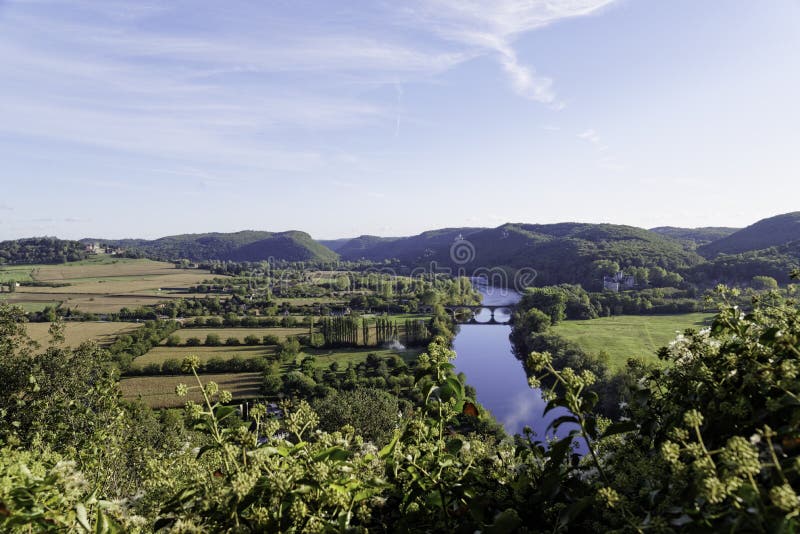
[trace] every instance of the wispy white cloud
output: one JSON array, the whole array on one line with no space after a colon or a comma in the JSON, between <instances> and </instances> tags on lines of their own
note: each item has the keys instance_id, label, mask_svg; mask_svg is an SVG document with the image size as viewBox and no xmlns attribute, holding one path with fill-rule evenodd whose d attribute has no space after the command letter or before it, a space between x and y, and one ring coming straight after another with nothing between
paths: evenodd
<instances>
[{"instance_id":1,"label":"wispy white cloud","mask_svg":"<svg viewBox=\"0 0 800 534\"><path fill-rule=\"evenodd\" d=\"M432 78L476 57L494 57L518 94L556 108L561 105L552 80L521 60L514 43L521 35L564 19L592 14L613 0L568 0L556 2L541 0L435 0L406 4L378 4L360 10L335 9L320 23L290 6L274 10L237 0L223 6L208 2L128 2L120 0L18 0L7 2L0 14L0 61L4 66L4 81L0 89L0 133L174 160L168 168L174 170L220 165L261 171L314 171L333 161L341 164L335 149L297 148L299 143L282 140L298 132L346 129L384 125L397 136L406 117L403 108L403 84ZM395 87L394 98L375 98L374 88ZM200 11L213 13L212 21L194 16Z\"/></svg>"},{"instance_id":2,"label":"wispy white cloud","mask_svg":"<svg viewBox=\"0 0 800 534\"><path fill-rule=\"evenodd\" d=\"M600 135L593 129L589 128L579 133L577 137L586 141L592 145L600 157L596 163L599 168L606 170L617 171L626 169L627 165L619 161L616 156L608 154L609 148L603 141Z\"/></svg>"},{"instance_id":3,"label":"wispy white cloud","mask_svg":"<svg viewBox=\"0 0 800 534\"><path fill-rule=\"evenodd\" d=\"M444 39L465 45L476 55L492 54L507 74L515 91L522 96L559 108L565 105L559 100L553 87L553 80L546 76L539 75L534 68L521 62L513 45L514 41L523 34L552 24L565 19L589 15L614 2L613 0L504 0L434 0L425 2L412 12L428 23L433 30Z\"/></svg>"},{"instance_id":4,"label":"wispy white cloud","mask_svg":"<svg viewBox=\"0 0 800 534\"><path fill-rule=\"evenodd\" d=\"M601 138L597 132L593 129L587 129L578 134L578 137L589 142L590 143L595 146L598 151L604 151L608 149L607 145L603 143Z\"/></svg>"}]
</instances>

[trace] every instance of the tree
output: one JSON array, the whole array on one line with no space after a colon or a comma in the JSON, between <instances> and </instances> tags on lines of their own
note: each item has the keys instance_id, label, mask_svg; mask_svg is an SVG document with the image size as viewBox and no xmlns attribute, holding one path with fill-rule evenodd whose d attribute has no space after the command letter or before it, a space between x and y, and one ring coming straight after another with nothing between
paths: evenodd
<instances>
[{"instance_id":1,"label":"tree","mask_svg":"<svg viewBox=\"0 0 800 534\"><path fill-rule=\"evenodd\" d=\"M336 277L335 282L335 286L336 290L341 291L347 291L350 287L350 280L348 276L343 274Z\"/></svg>"},{"instance_id":2,"label":"tree","mask_svg":"<svg viewBox=\"0 0 800 534\"><path fill-rule=\"evenodd\" d=\"M301 372L297 371L292 371L283 375L283 390L287 395L298 398L307 398L311 397L317 384L314 380Z\"/></svg>"},{"instance_id":3,"label":"tree","mask_svg":"<svg viewBox=\"0 0 800 534\"><path fill-rule=\"evenodd\" d=\"M541 333L547 330L551 325L551 316L536 308L531 308L526 311L517 312L514 319L515 329L520 329L529 332Z\"/></svg>"},{"instance_id":4,"label":"tree","mask_svg":"<svg viewBox=\"0 0 800 534\"><path fill-rule=\"evenodd\" d=\"M566 313L567 297L564 291L557 287L546 287L542 288L528 288L519 303L518 308L525 310L532 308L536 308L549 316L551 324L556 324L560 321L566 318Z\"/></svg>"},{"instance_id":5,"label":"tree","mask_svg":"<svg viewBox=\"0 0 800 534\"><path fill-rule=\"evenodd\" d=\"M167 374L181 374L181 362L174 358L169 358L162 363L161 368L162 373Z\"/></svg>"},{"instance_id":6,"label":"tree","mask_svg":"<svg viewBox=\"0 0 800 534\"><path fill-rule=\"evenodd\" d=\"M171 347L175 347L180 345L181 341L180 337L176 334L172 334L167 338L166 342L166 346Z\"/></svg>"},{"instance_id":7,"label":"tree","mask_svg":"<svg viewBox=\"0 0 800 534\"><path fill-rule=\"evenodd\" d=\"M278 345L278 349L280 356L283 361L288 361L294 358L299 352L301 347L299 341L294 337L290 337L283 342Z\"/></svg>"},{"instance_id":8,"label":"tree","mask_svg":"<svg viewBox=\"0 0 800 534\"><path fill-rule=\"evenodd\" d=\"M262 384L262 390L263 394L269 396L273 396L278 395L281 391L283 387L283 382L280 376L272 374L265 374Z\"/></svg>"},{"instance_id":9,"label":"tree","mask_svg":"<svg viewBox=\"0 0 800 534\"><path fill-rule=\"evenodd\" d=\"M221 346L221 339L219 335L214 333L210 333L206 336L204 344L207 346Z\"/></svg>"},{"instance_id":10,"label":"tree","mask_svg":"<svg viewBox=\"0 0 800 534\"><path fill-rule=\"evenodd\" d=\"M776 279L769 276L754 276L751 281L751 285L753 289L760 290L773 290L778 288L778 283Z\"/></svg>"},{"instance_id":11,"label":"tree","mask_svg":"<svg viewBox=\"0 0 800 534\"><path fill-rule=\"evenodd\" d=\"M358 388L352 391L337 391L315 402L314 406L320 417L322 429L338 430L345 425L350 425L355 428L357 433L378 446L385 444L391 436L398 424L398 416L400 409L397 398L384 390L368 388Z\"/></svg>"},{"instance_id":12,"label":"tree","mask_svg":"<svg viewBox=\"0 0 800 534\"><path fill-rule=\"evenodd\" d=\"M596 260L592 262L591 266L593 278L598 279L601 281L604 276L612 276L619 272L620 272L620 266L617 262L603 259L604 260Z\"/></svg>"},{"instance_id":13,"label":"tree","mask_svg":"<svg viewBox=\"0 0 800 534\"><path fill-rule=\"evenodd\" d=\"M186 346L194 347L202 345L201 344L201 339L195 336L191 337L187 338L185 342Z\"/></svg>"}]
</instances>

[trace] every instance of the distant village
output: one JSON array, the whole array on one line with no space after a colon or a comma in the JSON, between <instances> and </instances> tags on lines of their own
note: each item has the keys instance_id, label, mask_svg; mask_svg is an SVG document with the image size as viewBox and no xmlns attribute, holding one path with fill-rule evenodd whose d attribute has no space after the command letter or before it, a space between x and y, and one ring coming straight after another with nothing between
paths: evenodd
<instances>
[{"instance_id":1,"label":"distant village","mask_svg":"<svg viewBox=\"0 0 800 534\"><path fill-rule=\"evenodd\" d=\"M84 251L91 254L99 254L120 255L126 251L122 248L109 246L97 243L86 243Z\"/></svg>"}]
</instances>

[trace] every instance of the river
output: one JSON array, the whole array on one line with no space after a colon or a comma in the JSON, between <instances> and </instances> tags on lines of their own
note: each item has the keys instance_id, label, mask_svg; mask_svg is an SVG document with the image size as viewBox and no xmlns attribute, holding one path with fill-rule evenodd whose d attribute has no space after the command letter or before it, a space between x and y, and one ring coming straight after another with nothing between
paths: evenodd
<instances>
[{"instance_id":1,"label":"river","mask_svg":"<svg viewBox=\"0 0 800 534\"><path fill-rule=\"evenodd\" d=\"M549 422L564 413L563 409L554 410L543 417L543 412L546 402L542 399L540 391L529 387L526 374L521 362L514 356L509 338L511 327L503 324L491 325L461 325L454 341L454 348L457 354L454 364L457 372L464 372L468 383L476 389L478 402L492 413L509 434L521 433L525 426L532 427L538 438L542 441L545 435L552 436L552 432L545 434ZM519 301L520 295L512 290L501 290L474 284L483 296L483 305L512 305ZM488 310L477 316L479 322L489 318Z\"/></svg>"}]
</instances>

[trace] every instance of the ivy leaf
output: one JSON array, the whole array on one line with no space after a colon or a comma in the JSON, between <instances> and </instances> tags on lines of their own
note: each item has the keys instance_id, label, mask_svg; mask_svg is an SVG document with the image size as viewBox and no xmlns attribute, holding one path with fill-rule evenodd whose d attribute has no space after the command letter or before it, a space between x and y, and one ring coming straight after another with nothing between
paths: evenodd
<instances>
[{"instance_id":1,"label":"ivy leaf","mask_svg":"<svg viewBox=\"0 0 800 534\"><path fill-rule=\"evenodd\" d=\"M90 532L92 530L88 521L87 512L85 507L81 502L75 506L76 512L76 518L79 524L86 532Z\"/></svg>"},{"instance_id":2,"label":"ivy leaf","mask_svg":"<svg viewBox=\"0 0 800 534\"><path fill-rule=\"evenodd\" d=\"M607 428L602 437L607 437L622 433L629 432L637 429L637 425L632 421L622 421L613 423Z\"/></svg>"},{"instance_id":3,"label":"ivy leaf","mask_svg":"<svg viewBox=\"0 0 800 534\"><path fill-rule=\"evenodd\" d=\"M447 451L451 454L455 455L462 449L463 445L463 441L459 439L452 439L447 442L446 447Z\"/></svg>"},{"instance_id":4,"label":"ivy leaf","mask_svg":"<svg viewBox=\"0 0 800 534\"><path fill-rule=\"evenodd\" d=\"M351 457L351 453L340 447L331 447L324 450L314 456L314 461L318 462L323 461L327 459L331 459L335 461L344 461Z\"/></svg>"},{"instance_id":5,"label":"ivy leaf","mask_svg":"<svg viewBox=\"0 0 800 534\"><path fill-rule=\"evenodd\" d=\"M559 416L555 419L548 425L547 430L557 430L562 424L569 423L579 424L579 420L574 415L570 414L568 415Z\"/></svg>"},{"instance_id":6,"label":"ivy leaf","mask_svg":"<svg viewBox=\"0 0 800 534\"><path fill-rule=\"evenodd\" d=\"M391 455L394 451L400 438L405 430L405 425L396 431L392 439L387 445L383 447L379 453L379 458L384 459Z\"/></svg>"}]
</instances>

